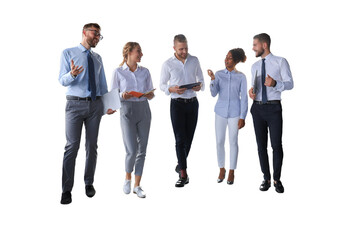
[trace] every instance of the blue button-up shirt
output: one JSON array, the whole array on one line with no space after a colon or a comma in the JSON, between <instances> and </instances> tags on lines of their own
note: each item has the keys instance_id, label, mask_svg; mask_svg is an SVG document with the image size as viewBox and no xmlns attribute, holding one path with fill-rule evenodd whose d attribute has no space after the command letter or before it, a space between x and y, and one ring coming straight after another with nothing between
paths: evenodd
<instances>
[{"instance_id":1,"label":"blue button-up shirt","mask_svg":"<svg viewBox=\"0 0 360 240\"><path fill-rule=\"evenodd\" d=\"M275 56L270 53L265 58L265 68L266 74L273 78L276 82L276 87L268 87L264 86L267 92L267 100L281 100L281 92L285 90L291 90L293 87L293 80L289 65L286 59L282 57ZM262 59L253 64L251 70L253 78L252 84L255 85L256 101L262 101L262 84L261 77Z\"/></svg>"},{"instance_id":2,"label":"blue button-up shirt","mask_svg":"<svg viewBox=\"0 0 360 240\"><path fill-rule=\"evenodd\" d=\"M137 68L133 73L125 62L124 65L120 67L115 69L113 73L112 84L112 89L118 88L120 91L120 95L121 101L146 101L147 99L146 97L136 98L138 97L133 97L127 100L123 99L122 96L125 91L134 91L138 92L145 93L153 89L152 79L149 71L147 68L137 65Z\"/></svg>"},{"instance_id":3,"label":"blue button-up shirt","mask_svg":"<svg viewBox=\"0 0 360 240\"><path fill-rule=\"evenodd\" d=\"M89 97L92 95L88 89L89 79L88 74L88 70L87 49L83 45L79 44L77 47L69 48L64 50L61 55L59 80L60 84L67 87L66 95L81 97ZM97 91L96 95L101 96L108 92L106 80L102 60L100 55L90 50L90 53L92 56L94 64L95 76L96 89ZM73 60L75 66L83 66L84 70L80 74L74 78L70 75L71 69L71 60Z\"/></svg>"},{"instance_id":4,"label":"blue button-up shirt","mask_svg":"<svg viewBox=\"0 0 360 240\"><path fill-rule=\"evenodd\" d=\"M247 114L248 108L247 85L246 76L242 73L236 70L230 72L226 69L216 72L215 76L215 80L211 81L210 88L212 96L214 97L219 94L217 102L215 106L215 113L224 118L231 118L240 117L240 119L245 119Z\"/></svg>"}]
</instances>

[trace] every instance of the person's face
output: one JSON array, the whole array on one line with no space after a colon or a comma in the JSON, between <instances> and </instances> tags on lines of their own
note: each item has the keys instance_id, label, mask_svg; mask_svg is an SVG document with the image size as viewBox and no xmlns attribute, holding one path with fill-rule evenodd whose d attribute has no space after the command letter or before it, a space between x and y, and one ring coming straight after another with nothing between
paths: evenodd
<instances>
[{"instance_id":1,"label":"person's face","mask_svg":"<svg viewBox=\"0 0 360 240\"><path fill-rule=\"evenodd\" d=\"M230 69L234 68L236 64L235 63L232 56L231 52L229 51L227 55L226 54L225 63L226 68Z\"/></svg>"},{"instance_id":2,"label":"person's face","mask_svg":"<svg viewBox=\"0 0 360 240\"><path fill-rule=\"evenodd\" d=\"M143 57L142 51L140 46L138 46L134 48L129 54L128 59L133 62L140 62L141 60L142 55Z\"/></svg>"},{"instance_id":3,"label":"person's face","mask_svg":"<svg viewBox=\"0 0 360 240\"><path fill-rule=\"evenodd\" d=\"M174 48L176 54L178 58L185 60L187 58L188 52L188 47L187 42L181 42L175 41Z\"/></svg>"},{"instance_id":4,"label":"person's face","mask_svg":"<svg viewBox=\"0 0 360 240\"><path fill-rule=\"evenodd\" d=\"M253 47L252 49L255 53L256 57L262 56L265 50L265 44L267 43L261 43L258 39L254 39L253 42Z\"/></svg>"},{"instance_id":5,"label":"person's face","mask_svg":"<svg viewBox=\"0 0 360 240\"><path fill-rule=\"evenodd\" d=\"M94 27L90 27L83 31L84 36L85 40L89 46L93 48L96 47L96 46L100 40L101 34L100 35L100 30Z\"/></svg>"}]
</instances>

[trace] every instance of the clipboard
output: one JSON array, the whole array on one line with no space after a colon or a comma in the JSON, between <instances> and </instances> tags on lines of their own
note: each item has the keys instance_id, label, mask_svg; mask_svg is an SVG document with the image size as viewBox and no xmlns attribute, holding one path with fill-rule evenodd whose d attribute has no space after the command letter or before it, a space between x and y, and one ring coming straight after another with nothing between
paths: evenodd
<instances>
[{"instance_id":1,"label":"clipboard","mask_svg":"<svg viewBox=\"0 0 360 240\"><path fill-rule=\"evenodd\" d=\"M195 83L187 84L179 86L179 88L193 89L191 88L201 85L201 82L197 82Z\"/></svg>"},{"instance_id":2,"label":"clipboard","mask_svg":"<svg viewBox=\"0 0 360 240\"><path fill-rule=\"evenodd\" d=\"M253 94L256 94L257 90L257 86L258 88L257 83L257 70L256 70L254 79L253 80Z\"/></svg>"}]
</instances>

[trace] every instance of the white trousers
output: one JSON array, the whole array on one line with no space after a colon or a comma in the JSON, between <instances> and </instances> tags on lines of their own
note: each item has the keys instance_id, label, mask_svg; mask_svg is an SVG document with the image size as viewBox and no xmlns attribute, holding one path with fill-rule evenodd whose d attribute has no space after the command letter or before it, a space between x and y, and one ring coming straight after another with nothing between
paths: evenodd
<instances>
[{"instance_id":1,"label":"white trousers","mask_svg":"<svg viewBox=\"0 0 360 240\"><path fill-rule=\"evenodd\" d=\"M218 164L219 168L225 168L225 150L224 146L226 133L226 128L228 127L229 136L230 152L230 169L232 170L236 169L237 164L238 152L238 125L239 117L231 118L224 118L216 114L215 115L215 124L217 152Z\"/></svg>"}]
</instances>

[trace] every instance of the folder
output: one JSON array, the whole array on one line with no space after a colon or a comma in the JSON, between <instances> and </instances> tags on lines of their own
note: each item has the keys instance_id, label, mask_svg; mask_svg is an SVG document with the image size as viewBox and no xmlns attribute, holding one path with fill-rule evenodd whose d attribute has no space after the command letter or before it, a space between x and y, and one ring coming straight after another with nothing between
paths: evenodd
<instances>
[{"instance_id":1,"label":"folder","mask_svg":"<svg viewBox=\"0 0 360 240\"><path fill-rule=\"evenodd\" d=\"M157 89L153 89L145 93L138 92L134 91L130 91L129 94L133 95L135 97L139 98L145 95L155 91Z\"/></svg>"},{"instance_id":2,"label":"folder","mask_svg":"<svg viewBox=\"0 0 360 240\"><path fill-rule=\"evenodd\" d=\"M102 99L104 107L104 113L103 111L104 116L106 114L108 109L110 109L115 110L120 109L121 105L120 96L120 90L117 88L103 95L101 99Z\"/></svg>"}]
</instances>

